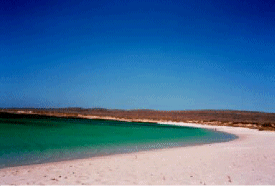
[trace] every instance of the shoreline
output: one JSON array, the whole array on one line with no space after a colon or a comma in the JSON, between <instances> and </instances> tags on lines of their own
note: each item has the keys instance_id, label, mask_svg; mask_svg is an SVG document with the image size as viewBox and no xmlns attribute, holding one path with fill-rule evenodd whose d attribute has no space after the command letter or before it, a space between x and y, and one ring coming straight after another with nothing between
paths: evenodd
<instances>
[{"instance_id":1,"label":"shoreline","mask_svg":"<svg viewBox=\"0 0 275 186\"><path fill-rule=\"evenodd\" d=\"M220 126L241 127L253 129L257 129L261 131L275 131L275 113L254 113L246 111L190 111L175 111L171 112L147 111L139 110L135 111L117 110L113 110L103 109L99 111L93 110L90 109L90 112L81 109L77 111L73 109L71 110L61 109L62 112L56 112L53 110L45 110L43 111L35 109L29 109L25 110L17 109L1 109L0 113L25 114L30 115L36 115L54 117L78 118L91 119L96 119L113 120L131 122L150 122L148 123L167 122L188 123L201 124L213 126Z\"/></svg>"},{"instance_id":2,"label":"shoreline","mask_svg":"<svg viewBox=\"0 0 275 186\"><path fill-rule=\"evenodd\" d=\"M84 150L85 148L76 150L68 149L67 154L72 154L69 156L59 156L59 154L66 154L64 150L54 153L50 153L54 155L47 156L45 153L29 155L23 157L21 162L17 162L15 163L11 161L10 162L6 161L2 159L1 160L0 170L5 168L26 166L58 162L65 161L70 161L90 158L94 158L100 156L106 156L122 154L127 154L140 152L144 152L153 150L164 149L176 148L190 146L196 146L215 143L219 143L226 142L237 139L238 137L229 133L221 132L209 129L204 129L209 132L213 132L212 137L204 137L193 140L180 138L183 140L177 141L169 141L168 137L166 141L158 142L154 141L142 143L137 142L118 146L115 147L113 146L103 148L99 148L99 151L92 149L88 149ZM136 123L132 122L136 125L150 124L144 121ZM162 124L173 127L175 125L164 122ZM151 123L152 125L157 127L157 125L161 126L162 123ZM40 159L37 157L49 157ZM194 128L200 129L198 127L190 126ZM122 121L123 125L125 125L125 121ZM131 125L131 121L127 121L130 125ZM7 161L9 155L6 155ZM111 120L102 120L105 121L113 121ZM101 153L95 153L99 152Z\"/></svg>"},{"instance_id":3,"label":"shoreline","mask_svg":"<svg viewBox=\"0 0 275 186\"><path fill-rule=\"evenodd\" d=\"M240 137L232 141L194 146L178 147L166 149L161 149L123 154L118 154L107 156L57 162L0 169L0 184L47 184L51 185L68 184L172 184L185 184L183 185L193 184L275 184L275 144L271 142L275 141L275 133L268 131L260 131L252 129L238 127L218 126L214 126L198 124L186 123L166 122L160 121L159 124L166 124L195 127L211 129L236 135Z\"/></svg>"}]
</instances>

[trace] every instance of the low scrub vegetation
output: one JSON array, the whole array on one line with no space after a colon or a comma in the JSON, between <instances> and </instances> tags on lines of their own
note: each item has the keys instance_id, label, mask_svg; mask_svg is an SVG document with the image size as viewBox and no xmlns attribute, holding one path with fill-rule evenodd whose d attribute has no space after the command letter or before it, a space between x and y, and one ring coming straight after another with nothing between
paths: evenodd
<instances>
[{"instance_id":1,"label":"low scrub vegetation","mask_svg":"<svg viewBox=\"0 0 275 186\"><path fill-rule=\"evenodd\" d=\"M130 120L142 119L160 121L158 120L166 121L185 122L200 123L212 125L223 125L241 127L256 128L260 130L271 130L275 131L275 113L254 112L246 111L222 110L203 110L181 111L167 111L145 110L123 110L96 108L91 109L75 108L60 108L56 109L2 109L2 112L17 112L24 111L25 114L33 114L48 115L62 117L80 117L87 116L110 117L122 119L132 119Z\"/></svg>"}]
</instances>

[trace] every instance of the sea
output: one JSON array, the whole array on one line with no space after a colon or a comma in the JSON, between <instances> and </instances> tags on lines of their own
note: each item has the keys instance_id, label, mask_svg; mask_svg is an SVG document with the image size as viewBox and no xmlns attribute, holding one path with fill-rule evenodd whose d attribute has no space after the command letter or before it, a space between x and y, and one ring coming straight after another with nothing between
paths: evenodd
<instances>
[{"instance_id":1,"label":"sea","mask_svg":"<svg viewBox=\"0 0 275 186\"><path fill-rule=\"evenodd\" d=\"M129 122L109 120L53 117L36 115L0 113L0 168L10 167L68 160L110 155L115 154L136 152L177 147L230 141L238 138L235 135L211 130L207 129L169 125L153 123Z\"/></svg>"}]
</instances>

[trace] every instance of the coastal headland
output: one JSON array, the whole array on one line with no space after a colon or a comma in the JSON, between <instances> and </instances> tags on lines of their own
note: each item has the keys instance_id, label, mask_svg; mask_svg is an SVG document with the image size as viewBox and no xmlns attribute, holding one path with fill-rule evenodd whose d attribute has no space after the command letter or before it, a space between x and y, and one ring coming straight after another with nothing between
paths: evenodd
<instances>
[{"instance_id":1,"label":"coastal headland","mask_svg":"<svg viewBox=\"0 0 275 186\"><path fill-rule=\"evenodd\" d=\"M78 112L70 112L48 110L22 109L5 109L0 112L9 112L21 114L38 114L55 116L60 117L73 117L105 119L113 119L127 121L137 121L156 122L163 124L208 128L237 135L239 138L232 141L226 142L174 148L166 149L160 149L143 152L125 154L121 154L99 157L42 164L5 168L0 170L0 184L33 184L37 185L42 184L54 185L65 184L144 184L182 184L186 185L191 184L262 184L275 184L275 143L274 120L275 114L271 113L246 112L242 111L183 111L177 115L175 111L170 113L162 111L149 111L146 113L142 111L126 111L118 117L118 112L123 113L122 111L99 110L95 109L93 114L86 114ZM159 118L155 115L148 116L150 112L159 113ZM185 121L183 121L184 116L184 112L186 112Z\"/></svg>"},{"instance_id":2,"label":"coastal headland","mask_svg":"<svg viewBox=\"0 0 275 186\"><path fill-rule=\"evenodd\" d=\"M96 119L117 120L121 121L138 122L174 122L195 123L208 125L215 126L220 126L243 127L253 129L275 131L275 113L256 112L248 111L226 110L200 110L178 111L169 111L147 110L145 109L129 110L109 109L97 108L88 109L80 108L36 108L16 108L12 109L0 109L0 112L16 113L21 114L35 114L48 116L65 117L79 118Z\"/></svg>"}]
</instances>

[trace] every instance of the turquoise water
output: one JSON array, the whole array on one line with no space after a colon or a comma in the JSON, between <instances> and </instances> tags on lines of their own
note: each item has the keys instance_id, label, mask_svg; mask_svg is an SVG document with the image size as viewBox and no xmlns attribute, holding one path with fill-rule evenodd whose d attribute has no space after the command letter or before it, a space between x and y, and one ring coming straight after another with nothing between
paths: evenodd
<instances>
[{"instance_id":1,"label":"turquoise water","mask_svg":"<svg viewBox=\"0 0 275 186\"><path fill-rule=\"evenodd\" d=\"M161 148L168 148L178 146L194 145L204 143L228 141L236 138L236 136L228 134L204 129L147 123L127 122L100 120L95 120L51 117L32 115L0 114L0 168L12 166L40 163L72 159L106 155L110 154L135 152Z\"/></svg>"}]
</instances>

